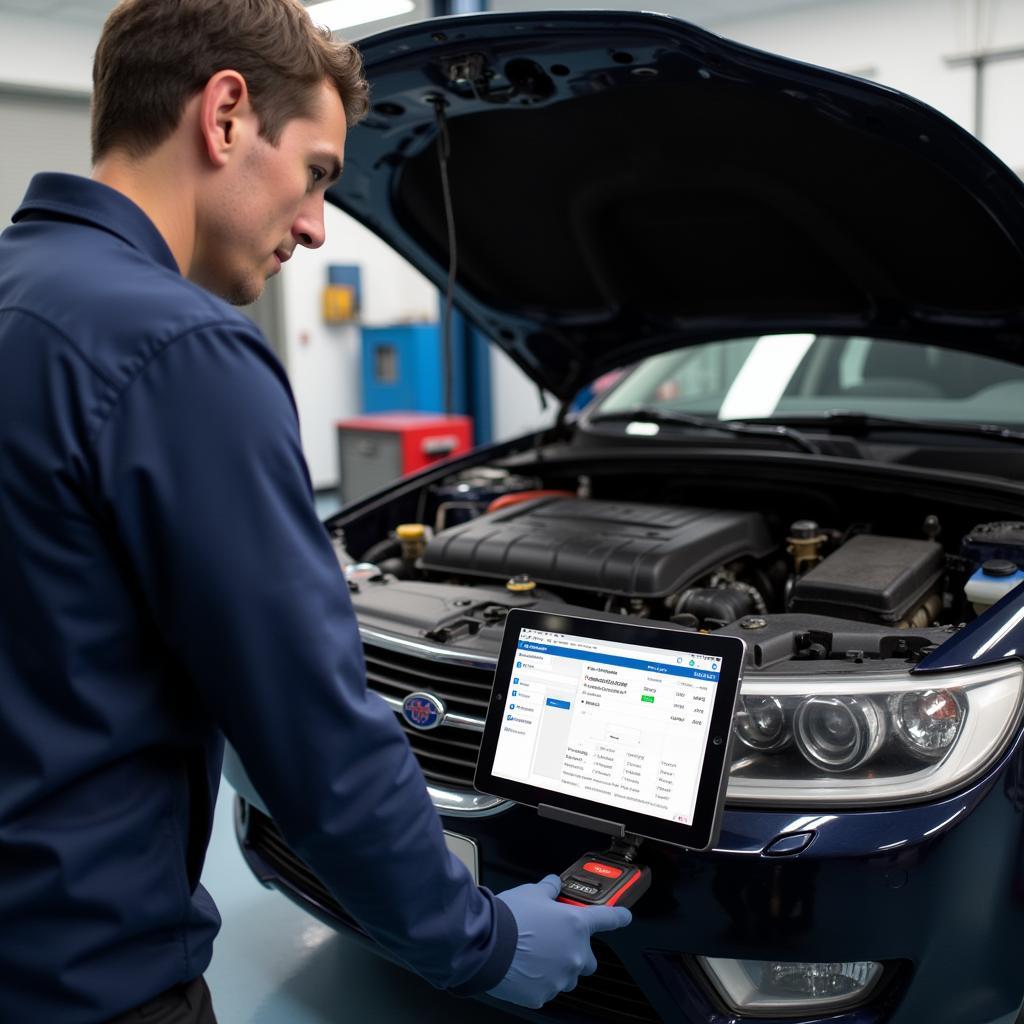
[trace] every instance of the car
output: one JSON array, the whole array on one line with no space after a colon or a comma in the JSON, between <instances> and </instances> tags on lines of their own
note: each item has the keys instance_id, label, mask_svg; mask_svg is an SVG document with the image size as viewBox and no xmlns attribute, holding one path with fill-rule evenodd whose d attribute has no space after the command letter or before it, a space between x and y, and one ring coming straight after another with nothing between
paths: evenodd
<instances>
[{"instance_id":1,"label":"car","mask_svg":"<svg viewBox=\"0 0 1024 1024\"><path fill-rule=\"evenodd\" d=\"M642 851L654 879L627 928L598 938L599 971L528 1017L536 1021L1007 1024L1024 1020L1024 728L1024 184L974 138L927 105L877 84L747 48L670 17L643 13L565 12L463 16L393 29L361 44L375 99L367 121L350 135L345 177L328 196L405 256L561 406L554 425L424 470L346 508L327 522L360 623L369 684L400 717L456 854L494 892L566 868L600 837L474 790L474 768L505 617L512 608L551 610L743 637L747 650L721 836L706 854L650 841ZM369 943L358 924L288 847L236 758L229 754L239 844L253 873L322 920ZM615 383L577 413L573 396L601 376Z\"/></svg>"}]
</instances>

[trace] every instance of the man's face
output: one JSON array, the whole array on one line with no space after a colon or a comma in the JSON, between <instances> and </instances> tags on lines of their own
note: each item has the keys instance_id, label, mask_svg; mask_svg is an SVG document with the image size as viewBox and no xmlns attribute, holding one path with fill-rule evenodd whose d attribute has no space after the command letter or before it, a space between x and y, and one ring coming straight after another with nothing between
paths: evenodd
<instances>
[{"instance_id":1,"label":"man's face","mask_svg":"<svg viewBox=\"0 0 1024 1024\"><path fill-rule=\"evenodd\" d=\"M324 243L324 193L340 174L346 130L345 115L340 97L330 82L321 83L309 116L287 122L276 147L257 134L252 123L237 159L213 178L198 204L196 248L188 277L235 305L245 305L259 298L267 278L277 272L299 244L315 249Z\"/></svg>"}]
</instances>

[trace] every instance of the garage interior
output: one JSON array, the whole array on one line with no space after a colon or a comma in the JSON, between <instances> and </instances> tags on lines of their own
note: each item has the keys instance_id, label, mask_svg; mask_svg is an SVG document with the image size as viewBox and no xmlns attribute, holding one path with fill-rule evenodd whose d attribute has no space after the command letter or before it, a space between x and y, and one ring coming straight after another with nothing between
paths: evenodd
<instances>
[{"instance_id":1,"label":"garage interior","mask_svg":"<svg viewBox=\"0 0 1024 1024\"><path fill-rule=\"evenodd\" d=\"M246 313L260 326L287 371L297 402L304 446L321 519L428 461L550 426L559 403L541 392L511 359L486 343L478 330L462 323L452 369L455 396L444 395L439 326L444 298L432 283L358 222L328 206L326 246L301 252ZM983 141L1011 170L1024 175L1024 4L1017 0L659 0L658 9L733 40L899 89L930 104ZM203 881L221 909L223 924L207 976L219 1017L230 1024L326 1024L338 1020L499 1023L513 1018L499 1009L451 997L365 950L258 883L240 860L234 828L234 790L222 783ZM0 207L15 210L33 172L47 170L89 175L90 60L112 0L0 0L0 124L5 142L0 169ZM433 17L489 11L538 13L549 10L645 10L650 4L580 0L407 0L385 19L375 7L357 23L331 25L351 40ZM426 362L406 378L394 369L406 346L430 351ZM400 441L413 432L425 455L419 462L405 462ZM444 416L462 417L461 433ZM330 301L343 303L341 312L327 310ZM424 419L401 419L409 409Z\"/></svg>"}]
</instances>

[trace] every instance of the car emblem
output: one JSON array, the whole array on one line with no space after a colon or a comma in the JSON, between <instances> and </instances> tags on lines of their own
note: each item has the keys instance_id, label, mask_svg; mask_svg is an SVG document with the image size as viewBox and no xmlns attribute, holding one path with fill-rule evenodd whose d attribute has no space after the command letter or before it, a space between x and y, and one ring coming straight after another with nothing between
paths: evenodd
<instances>
[{"instance_id":1,"label":"car emblem","mask_svg":"<svg viewBox=\"0 0 1024 1024\"><path fill-rule=\"evenodd\" d=\"M443 702L437 697L427 693L418 692L410 695L404 700L402 707L402 717L414 728L420 730L429 730L435 728L443 722L446 712Z\"/></svg>"}]
</instances>

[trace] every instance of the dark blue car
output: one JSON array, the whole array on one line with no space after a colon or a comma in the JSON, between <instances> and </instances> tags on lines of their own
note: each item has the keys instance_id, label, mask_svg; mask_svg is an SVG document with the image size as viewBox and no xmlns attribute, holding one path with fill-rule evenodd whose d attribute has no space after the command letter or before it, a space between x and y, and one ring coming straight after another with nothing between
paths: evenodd
<instances>
[{"instance_id":1,"label":"dark blue car","mask_svg":"<svg viewBox=\"0 0 1024 1024\"><path fill-rule=\"evenodd\" d=\"M846 1024L1010 1024L1024 1019L1024 763L1021 722L1024 669L1024 184L972 137L929 107L885 87L745 48L656 14L562 13L451 18L391 31L363 44L375 107L349 140L345 179L329 195L445 289L460 312L563 405L554 427L438 466L371 496L329 521L362 629L369 683L402 718L456 852L495 891L563 869L601 838L473 791L474 765L505 614L518 607L637 619L744 637L748 650L722 835L715 851L700 855L652 842L643 848L654 879L629 928L602 938L597 973L531 1016L538 1020L620 1022L837 1021ZM341 930L360 930L281 838L237 761L230 760L240 845L255 875ZM618 379L578 415L568 412L579 390L616 370Z\"/></svg>"}]
</instances>

